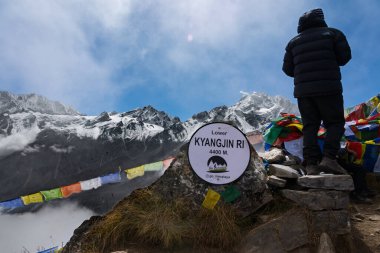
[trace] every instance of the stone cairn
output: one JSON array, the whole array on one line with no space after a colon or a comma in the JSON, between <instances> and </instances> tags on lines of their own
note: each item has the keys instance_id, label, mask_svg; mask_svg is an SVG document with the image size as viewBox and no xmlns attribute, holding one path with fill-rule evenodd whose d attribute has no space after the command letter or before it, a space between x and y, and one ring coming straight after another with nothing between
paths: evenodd
<instances>
[{"instance_id":1,"label":"stone cairn","mask_svg":"<svg viewBox=\"0 0 380 253\"><path fill-rule=\"evenodd\" d=\"M320 253L337 252L356 252L353 248L351 237L351 232L349 208L350 201L348 193L354 189L353 181L350 175L333 175L329 174L309 176L305 175L303 168L300 164L300 159L291 155L280 149L274 148L261 156L269 163L268 168L268 179L267 183L272 189L283 197L296 204L296 208L290 210L282 216L260 226L249 232L249 233L243 241L241 252L268 252L275 253L279 252L283 253L290 252L316 252Z\"/></svg>"}]
</instances>

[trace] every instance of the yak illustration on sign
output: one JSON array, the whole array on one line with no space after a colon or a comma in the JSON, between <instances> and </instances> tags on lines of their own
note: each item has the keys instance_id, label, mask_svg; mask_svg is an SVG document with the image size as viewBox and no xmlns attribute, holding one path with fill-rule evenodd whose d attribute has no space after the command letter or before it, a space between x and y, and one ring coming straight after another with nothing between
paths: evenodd
<instances>
[{"instance_id":1,"label":"yak illustration on sign","mask_svg":"<svg viewBox=\"0 0 380 253\"><path fill-rule=\"evenodd\" d=\"M207 165L209 169L209 172L214 173L219 173L228 172L227 169L227 162L222 157L218 156L213 156L208 160Z\"/></svg>"}]
</instances>

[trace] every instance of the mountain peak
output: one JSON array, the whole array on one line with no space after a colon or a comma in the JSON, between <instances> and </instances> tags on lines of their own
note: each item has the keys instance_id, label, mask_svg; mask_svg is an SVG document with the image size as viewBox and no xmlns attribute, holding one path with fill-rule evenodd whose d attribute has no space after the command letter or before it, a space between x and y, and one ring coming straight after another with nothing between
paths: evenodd
<instances>
[{"instance_id":1,"label":"mountain peak","mask_svg":"<svg viewBox=\"0 0 380 253\"><path fill-rule=\"evenodd\" d=\"M59 102L50 100L45 97L33 93L29 94L19 95L13 94L9 92L4 91L0 91L0 113L6 113L4 112L14 113L28 111L38 112L46 114L57 115L80 115L80 113L74 109Z\"/></svg>"},{"instance_id":2,"label":"mountain peak","mask_svg":"<svg viewBox=\"0 0 380 253\"><path fill-rule=\"evenodd\" d=\"M203 122L204 123L221 121L228 122L233 122L244 132L251 132L257 130L262 131L269 120L278 117L282 111L283 112L299 114L298 107L294 104L292 104L290 100L281 96L270 96L264 93L256 92L251 93L241 92L242 96L240 100L234 105L229 107L225 106L219 106L207 112L205 111L194 115L190 120L199 123Z\"/></svg>"},{"instance_id":3,"label":"mountain peak","mask_svg":"<svg viewBox=\"0 0 380 253\"><path fill-rule=\"evenodd\" d=\"M122 116L128 116L136 119L143 122L157 125L165 128L173 124L174 123L178 122L179 119L177 117L173 118L163 111L156 110L153 106L149 105L147 106L142 107L144 108L138 108L134 110L127 112L123 113Z\"/></svg>"}]
</instances>

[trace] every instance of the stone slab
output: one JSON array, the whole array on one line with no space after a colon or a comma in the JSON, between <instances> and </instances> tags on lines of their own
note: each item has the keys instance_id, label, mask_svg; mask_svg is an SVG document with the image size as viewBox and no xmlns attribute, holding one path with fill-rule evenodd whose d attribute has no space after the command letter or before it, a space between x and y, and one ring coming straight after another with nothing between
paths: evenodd
<instances>
[{"instance_id":1,"label":"stone slab","mask_svg":"<svg viewBox=\"0 0 380 253\"><path fill-rule=\"evenodd\" d=\"M348 210L338 210L334 211L330 210L331 211L314 211L310 212L311 226L310 228L312 232L317 233L321 233L326 232L335 234L340 235L347 234L351 232L350 216Z\"/></svg>"},{"instance_id":2,"label":"stone slab","mask_svg":"<svg viewBox=\"0 0 380 253\"><path fill-rule=\"evenodd\" d=\"M327 233L322 233L320 237L320 240L318 248L317 253L335 253L335 248L333 244L331 239Z\"/></svg>"},{"instance_id":3,"label":"stone slab","mask_svg":"<svg viewBox=\"0 0 380 253\"><path fill-rule=\"evenodd\" d=\"M274 175L281 178L296 178L300 177L300 174L294 169L288 166L280 164L270 164L269 166L269 170L270 174Z\"/></svg>"},{"instance_id":4,"label":"stone slab","mask_svg":"<svg viewBox=\"0 0 380 253\"><path fill-rule=\"evenodd\" d=\"M280 149L276 148L272 148L271 150L264 152L266 153L261 154L262 158L263 158L269 162L270 163L281 163L286 160L284 151Z\"/></svg>"},{"instance_id":5,"label":"stone slab","mask_svg":"<svg viewBox=\"0 0 380 253\"><path fill-rule=\"evenodd\" d=\"M267 182L268 184L273 186L282 188L285 187L287 181L286 180L273 175L272 175L268 177L268 181Z\"/></svg>"},{"instance_id":6,"label":"stone slab","mask_svg":"<svg viewBox=\"0 0 380 253\"><path fill-rule=\"evenodd\" d=\"M306 218L306 215L298 210L291 210L280 217L269 222L250 231L246 237L242 241L239 252L252 253L275 252L273 253L281 252L288 252L298 248L307 244L309 239L308 234L308 230Z\"/></svg>"},{"instance_id":7,"label":"stone slab","mask_svg":"<svg viewBox=\"0 0 380 253\"><path fill-rule=\"evenodd\" d=\"M286 198L291 200L295 202L301 206L304 206L312 210L320 210L341 209L348 208L350 201L348 192L337 191L331 190L326 190L304 191L300 191L284 189L285 190L281 190L282 195Z\"/></svg>"},{"instance_id":8,"label":"stone slab","mask_svg":"<svg viewBox=\"0 0 380 253\"><path fill-rule=\"evenodd\" d=\"M326 189L338 190L343 191L350 191L354 190L354 184L351 176L349 175L312 175L308 176L303 176L298 178L298 184L301 186L309 188Z\"/></svg>"}]
</instances>

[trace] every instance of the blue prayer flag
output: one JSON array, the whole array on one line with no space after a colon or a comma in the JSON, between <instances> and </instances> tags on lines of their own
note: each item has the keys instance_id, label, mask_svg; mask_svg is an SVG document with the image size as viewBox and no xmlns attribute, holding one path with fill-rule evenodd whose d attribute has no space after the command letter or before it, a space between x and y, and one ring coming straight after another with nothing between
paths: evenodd
<instances>
[{"instance_id":1,"label":"blue prayer flag","mask_svg":"<svg viewBox=\"0 0 380 253\"><path fill-rule=\"evenodd\" d=\"M103 185L106 184L117 183L121 181L121 177L119 172L114 173L110 174L100 177L101 181L102 186Z\"/></svg>"},{"instance_id":2,"label":"blue prayer flag","mask_svg":"<svg viewBox=\"0 0 380 253\"><path fill-rule=\"evenodd\" d=\"M372 172L377 161L379 154L379 147L380 146L376 145L367 144L363 158L363 167L367 169L368 171Z\"/></svg>"},{"instance_id":3,"label":"blue prayer flag","mask_svg":"<svg viewBox=\"0 0 380 253\"><path fill-rule=\"evenodd\" d=\"M58 246L55 247L53 247L42 251L36 252L39 253L54 253L58 248Z\"/></svg>"},{"instance_id":4,"label":"blue prayer flag","mask_svg":"<svg viewBox=\"0 0 380 253\"><path fill-rule=\"evenodd\" d=\"M17 199L8 200L10 201L0 202L0 209L12 209L20 207L23 207L24 205L21 199L22 198L15 198Z\"/></svg>"},{"instance_id":5,"label":"blue prayer flag","mask_svg":"<svg viewBox=\"0 0 380 253\"><path fill-rule=\"evenodd\" d=\"M264 143L264 149L265 151L269 151L272 146L272 145L268 143Z\"/></svg>"}]
</instances>

